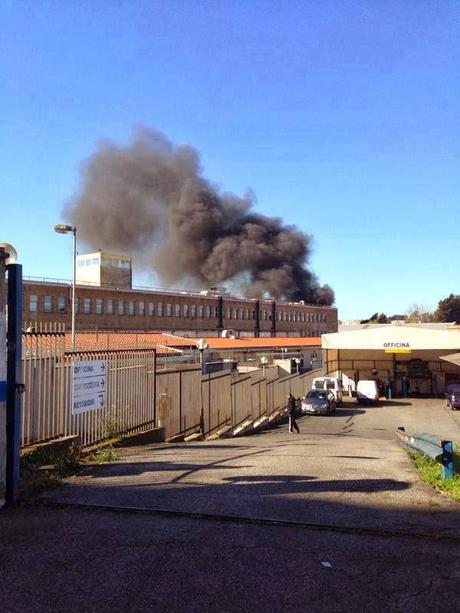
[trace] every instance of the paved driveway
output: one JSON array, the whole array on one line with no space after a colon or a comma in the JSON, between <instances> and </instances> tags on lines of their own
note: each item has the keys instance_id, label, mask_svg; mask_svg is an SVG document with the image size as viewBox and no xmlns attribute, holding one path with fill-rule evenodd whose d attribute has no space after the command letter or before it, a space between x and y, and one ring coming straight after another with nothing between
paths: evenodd
<instances>
[{"instance_id":1,"label":"paved driveway","mask_svg":"<svg viewBox=\"0 0 460 613\"><path fill-rule=\"evenodd\" d=\"M448 501L429 486L420 482L414 468L394 437L394 428L400 425L420 431L434 432L460 441L459 418L444 408L442 401L412 400L403 402L387 402L378 407L361 407L349 401L332 416L303 417L299 422L301 434L289 434L286 426L243 438L211 442L168 445L154 445L122 450L118 461L103 465L88 466L79 477L69 480L66 485L46 494L46 498L59 502L139 508L182 513L197 513L253 519L288 521L360 529L440 534L460 534L460 506Z\"/></svg>"},{"instance_id":2,"label":"paved driveway","mask_svg":"<svg viewBox=\"0 0 460 613\"><path fill-rule=\"evenodd\" d=\"M124 450L118 463L88 467L82 475L46 495L56 500L114 506L122 512L111 512L98 505L92 510L75 506L12 508L0 515L0 577L2 613L81 611L113 612L140 611L243 613L256 611L277 612L399 613L456 610L460 586L459 507L448 503L428 486L419 483L413 467L392 436L396 424L439 433L459 439L458 416L447 413L440 402L422 402L365 409L348 406L329 417L302 418L300 435L288 435L286 426L255 436L227 441L181 445L163 445ZM145 514L129 510L135 505L145 508ZM268 522L256 520L266 518L292 521ZM160 515L147 509L163 509ZM226 521L230 515L243 518Z\"/></svg>"}]
</instances>

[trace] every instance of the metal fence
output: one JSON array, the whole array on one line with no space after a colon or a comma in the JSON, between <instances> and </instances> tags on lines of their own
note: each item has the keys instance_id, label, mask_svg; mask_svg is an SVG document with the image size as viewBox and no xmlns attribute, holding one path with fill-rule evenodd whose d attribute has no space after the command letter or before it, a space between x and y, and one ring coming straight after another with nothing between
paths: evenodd
<instances>
[{"instance_id":1,"label":"metal fence","mask_svg":"<svg viewBox=\"0 0 460 613\"><path fill-rule=\"evenodd\" d=\"M83 445L87 445L112 435L143 430L155 426L155 351L151 349L100 351L69 353L65 351L65 335L57 333L39 334L24 334L23 353L23 365L25 392L23 407L21 444L25 446L62 436L79 434ZM106 401L102 409L76 414L72 414L72 369L76 362L86 360L102 360L106 362Z\"/></svg>"},{"instance_id":2,"label":"metal fence","mask_svg":"<svg viewBox=\"0 0 460 613\"><path fill-rule=\"evenodd\" d=\"M402 445L409 449L423 453L441 464L442 468L442 478L447 479L452 478L455 473L455 469L453 451L453 443L449 440L444 440L438 435L427 433L410 433L406 432L404 427L398 427L396 430L396 435Z\"/></svg>"},{"instance_id":3,"label":"metal fence","mask_svg":"<svg viewBox=\"0 0 460 613\"><path fill-rule=\"evenodd\" d=\"M67 352L65 333L43 333L25 333L23 341L23 359L25 391L23 407L21 445L25 446L63 436L79 434L83 445L88 445L113 435L144 430L159 426L164 427L166 437L190 434L201 431L208 435L225 426L237 426L246 421L269 415L284 406L289 392L298 397L303 396L310 387L313 378L324 373L324 369L280 377L277 367L240 374L228 371L202 375L201 368L194 365L180 365L156 371L156 358L154 349L132 349L74 352ZM103 360L107 363L106 400L103 408L78 414L72 414L72 369L76 362L86 360Z\"/></svg>"},{"instance_id":4,"label":"metal fence","mask_svg":"<svg viewBox=\"0 0 460 613\"><path fill-rule=\"evenodd\" d=\"M226 426L235 427L248 420L253 420L272 413L286 405L287 396L291 393L297 397L304 396L311 387L312 379L325 373L323 368L305 373L274 378L273 370L267 371L265 377L260 369L250 373L238 374L234 372L218 372L201 376L201 370L193 367L186 370L157 371L157 405L158 425L165 427L166 437L172 437L180 434L187 435L201 430L204 434L209 435Z\"/></svg>"}]
</instances>

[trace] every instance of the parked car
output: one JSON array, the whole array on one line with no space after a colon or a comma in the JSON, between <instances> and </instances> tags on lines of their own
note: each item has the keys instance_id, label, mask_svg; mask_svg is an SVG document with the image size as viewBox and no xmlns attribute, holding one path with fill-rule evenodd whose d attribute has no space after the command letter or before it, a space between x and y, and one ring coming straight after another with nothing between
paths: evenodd
<instances>
[{"instance_id":1,"label":"parked car","mask_svg":"<svg viewBox=\"0 0 460 613\"><path fill-rule=\"evenodd\" d=\"M334 394L329 390L312 389L308 392L301 405L301 411L305 414L313 414L326 415L331 413L336 410L336 402Z\"/></svg>"},{"instance_id":2,"label":"parked car","mask_svg":"<svg viewBox=\"0 0 460 613\"><path fill-rule=\"evenodd\" d=\"M377 382L374 380L359 380L357 386L357 402L360 403L370 402L374 403L378 401L379 397L379 392Z\"/></svg>"},{"instance_id":3,"label":"parked car","mask_svg":"<svg viewBox=\"0 0 460 613\"><path fill-rule=\"evenodd\" d=\"M451 410L455 410L460 407L460 383L449 384L446 388L445 396L446 398L446 406L450 407Z\"/></svg>"},{"instance_id":4,"label":"parked car","mask_svg":"<svg viewBox=\"0 0 460 613\"><path fill-rule=\"evenodd\" d=\"M335 400L337 405L341 404L342 400L343 392L343 385L341 380L337 378L333 377L326 377L318 377L313 379L312 384L312 389L329 390L334 394Z\"/></svg>"}]
</instances>

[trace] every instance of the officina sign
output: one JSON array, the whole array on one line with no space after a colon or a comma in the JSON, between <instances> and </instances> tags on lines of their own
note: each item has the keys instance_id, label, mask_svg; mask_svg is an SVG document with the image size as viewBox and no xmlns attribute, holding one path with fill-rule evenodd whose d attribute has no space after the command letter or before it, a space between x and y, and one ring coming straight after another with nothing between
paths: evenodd
<instances>
[{"instance_id":1,"label":"officina sign","mask_svg":"<svg viewBox=\"0 0 460 613\"><path fill-rule=\"evenodd\" d=\"M407 354L411 353L411 348L409 342L401 341L395 342L383 342L384 353L394 353Z\"/></svg>"}]
</instances>

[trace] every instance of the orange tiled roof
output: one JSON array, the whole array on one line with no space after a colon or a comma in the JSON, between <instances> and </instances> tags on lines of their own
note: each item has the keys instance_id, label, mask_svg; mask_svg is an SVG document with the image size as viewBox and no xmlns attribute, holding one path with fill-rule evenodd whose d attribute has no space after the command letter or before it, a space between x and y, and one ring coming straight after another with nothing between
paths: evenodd
<instances>
[{"instance_id":1,"label":"orange tiled roof","mask_svg":"<svg viewBox=\"0 0 460 613\"><path fill-rule=\"evenodd\" d=\"M132 332L76 332L76 339L77 350L83 351L87 351L146 348L156 348L158 354L165 354L169 355L182 353L177 348L185 349L189 347L195 347L196 340L177 336L169 334L144 332L140 333ZM66 332L66 348L71 349L71 335Z\"/></svg>"},{"instance_id":2,"label":"orange tiled roof","mask_svg":"<svg viewBox=\"0 0 460 613\"><path fill-rule=\"evenodd\" d=\"M279 337L257 338L253 337L235 338L221 338L211 337L206 339L210 349L242 349L265 348L304 347L321 347L321 337Z\"/></svg>"}]
</instances>

